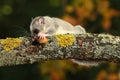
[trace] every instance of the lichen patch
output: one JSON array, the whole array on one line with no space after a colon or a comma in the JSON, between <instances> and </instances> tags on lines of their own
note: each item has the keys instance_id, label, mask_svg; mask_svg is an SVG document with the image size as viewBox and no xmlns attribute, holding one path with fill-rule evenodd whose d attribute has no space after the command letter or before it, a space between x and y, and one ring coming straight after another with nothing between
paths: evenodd
<instances>
[{"instance_id":1,"label":"lichen patch","mask_svg":"<svg viewBox=\"0 0 120 80\"><path fill-rule=\"evenodd\" d=\"M58 41L57 44L63 47L66 47L72 45L75 40L75 36L72 34L62 34L58 35L54 35L54 36L57 40Z\"/></svg>"},{"instance_id":2,"label":"lichen patch","mask_svg":"<svg viewBox=\"0 0 120 80\"><path fill-rule=\"evenodd\" d=\"M2 40L1 39L0 44L2 44L4 50L9 51L19 46L22 41L21 39L17 38L7 38Z\"/></svg>"}]
</instances>

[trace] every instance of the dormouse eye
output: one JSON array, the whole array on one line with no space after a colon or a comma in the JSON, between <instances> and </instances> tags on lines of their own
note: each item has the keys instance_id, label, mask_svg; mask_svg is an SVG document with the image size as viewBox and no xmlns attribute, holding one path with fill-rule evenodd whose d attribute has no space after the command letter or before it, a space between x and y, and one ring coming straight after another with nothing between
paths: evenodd
<instances>
[{"instance_id":1,"label":"dormouse eye","mask_svg":"<svg viewBox=\"0 0 120 80\"><path fill-rule=\"evenodd\" d=\"M38 29L34 29L33 32L34 34L38 34L39 32L39 30Z\"/></svg>"}]
</instances>

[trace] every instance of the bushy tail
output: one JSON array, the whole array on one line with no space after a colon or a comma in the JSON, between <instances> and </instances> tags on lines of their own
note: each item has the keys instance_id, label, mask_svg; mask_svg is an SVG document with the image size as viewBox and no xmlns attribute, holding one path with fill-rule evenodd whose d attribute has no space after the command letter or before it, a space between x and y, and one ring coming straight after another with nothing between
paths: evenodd
<instances>
[{"instance_id":1,"label":"bushy tail","mask_svg":"<svg viewBox=\"0 0 120 80\"><path fill-rule=\"evenodd\" d=\"M91 61L87 61L76 59L71 59L72 61L73 62L79 65L86 66L98 66L100 62Z\"/></svg>"}]
</instances>

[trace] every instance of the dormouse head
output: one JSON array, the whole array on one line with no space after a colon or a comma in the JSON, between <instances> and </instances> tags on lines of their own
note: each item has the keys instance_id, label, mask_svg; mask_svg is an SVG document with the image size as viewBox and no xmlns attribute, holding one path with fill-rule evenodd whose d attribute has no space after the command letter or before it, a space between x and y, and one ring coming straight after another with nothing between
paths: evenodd
<instances>
[{"instance_id":1,"label":"dormouse head","mask_svg":"<svg viewBox=\"0 0 120 80\"><path fill-rule=\"evenodd\" d=\"M44 17L40 16L33 18L31 23L30 26L30 30L32 34L33 35L38 34L42 29L43 31L43 27L45 23L45 21Z\"/></svg>"},{"instance_id":2,"label":"dormouse head","mask_svg":"<svg viewBox=\"0 0 120 80\"><path fill-rule=\"evenodd\" d=\"M39 33L47 33L51 34L51 33L55 32L56 27L55 26L55 20L52 18L48 16L37 16L39 17L35 17L32 21L30 25L30 29L31 33L32 36L37 35Z\"/></svg>"}]
</instances>

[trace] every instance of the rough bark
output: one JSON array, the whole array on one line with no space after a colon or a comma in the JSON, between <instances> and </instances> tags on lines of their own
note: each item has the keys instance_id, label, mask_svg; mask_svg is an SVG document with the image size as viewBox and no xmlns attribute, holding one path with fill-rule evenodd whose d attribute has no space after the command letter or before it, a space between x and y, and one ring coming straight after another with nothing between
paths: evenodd
<instances>
[{"instance_id":1,"label":"rough bark","mask_svg":"<svg viewBox=\"0 0 120 80\"><path fill-rule=\"evenodd\" d=\"M27 64L31 64L35 62L41 62L47 60L55 60L72 59L77 59L91 61L102 61L111 62L115 62L119 64L120 62L120 37L118 36L114 36L106 34L94 34L86 33L88 34L76 35L75 36L76 40L74 42L71 46L63 47L59 45L58 46L56 39L52 36L53 37L49 37L49 42L45 44L42 44L42 46L35 46L31 45L31 38L29 37L18 37L23 40L20 46L19 47L9 51L5 51L2 47L4 46L0 45L0 66L8 66L12 65Z\"/></svg>"}]
</instances>

